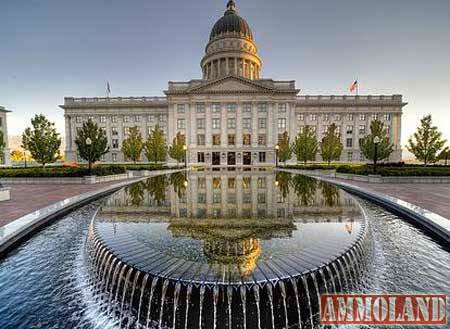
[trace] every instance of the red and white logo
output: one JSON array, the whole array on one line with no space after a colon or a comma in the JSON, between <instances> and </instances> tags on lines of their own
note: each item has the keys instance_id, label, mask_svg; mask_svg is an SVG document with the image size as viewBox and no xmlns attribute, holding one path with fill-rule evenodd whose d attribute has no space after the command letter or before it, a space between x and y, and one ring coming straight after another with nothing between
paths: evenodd
<instances>
[{"instance_id":1,"label":"red and white logo","mask_svg":"<svg viewBox=\"0 0 450 329\"><path fill-rule=\"evenodd\" d=\"M323 294L320 300L320 315L322 324L351 324L358 325L367 324L390 325L443 325L447 324L447 295L423 294L414 295L410 294L363 294L359 295L353 294Z\"/></svg>"}]
</instances>

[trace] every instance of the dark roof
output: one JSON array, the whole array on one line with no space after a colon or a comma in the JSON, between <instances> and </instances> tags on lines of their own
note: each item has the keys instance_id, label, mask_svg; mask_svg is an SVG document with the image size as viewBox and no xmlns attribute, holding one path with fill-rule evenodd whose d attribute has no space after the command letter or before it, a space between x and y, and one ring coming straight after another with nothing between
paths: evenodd
<instances>
[{"instance_id":1,"label":"dark roof","mask_svg":"<svg viewBox=\"0 0 450 329\"><path fill-rule=\"evenodd\" d=\"M235 2L232 0L230 0L227 5L227 9L223 17L222 17L217 21L212 30L210 36L210 40L211 40L225 33L235 33L239 34L244 37L253 40L253 36L250 27L246 21L241 17L237 13Z\"/></svg>"}]
</instances>

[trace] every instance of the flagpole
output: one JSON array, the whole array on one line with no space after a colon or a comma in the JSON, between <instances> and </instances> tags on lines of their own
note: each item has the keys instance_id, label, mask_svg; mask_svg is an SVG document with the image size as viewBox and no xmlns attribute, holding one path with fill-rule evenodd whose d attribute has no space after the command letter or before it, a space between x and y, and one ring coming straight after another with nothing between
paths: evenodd
<instances>
[{"instance_id":1,"label":"flagpole","mask_svg":"<svg viewBox=\"0 0 450 329\"><path fill-rule=\"evenodd\" d=\"M355 80L357 81L356 88L356 96L360 95L359 94L359 79Z\"/></svg>"}]
</instances>

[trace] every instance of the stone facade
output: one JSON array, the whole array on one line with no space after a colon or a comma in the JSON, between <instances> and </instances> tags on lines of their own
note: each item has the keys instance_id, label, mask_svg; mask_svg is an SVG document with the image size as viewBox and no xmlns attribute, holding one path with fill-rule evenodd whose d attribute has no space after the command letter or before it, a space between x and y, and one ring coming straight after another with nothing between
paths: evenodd
<instances>
[{"instance_id":1,"label":"stone facade","mask_svg":"<svg viewBox=\"0 0 450 329\"><path fill-rule=\"evenodd\" d=\"M190 166L272 166L276 163L275 148L281 135L286 131L292 141L305 125L315 127L318 139L322 138L328 126L334 123L338 126L344 147L341 162L365 161L359 149L359 140L369 133L370 122L375 119L381 119L387 127L395 150L388 161L401 161L401 123L402 109L405 105L401 95L337 96L331 95L299 96L300 90L296 88L295 81L278 81L260 78L262 63L248 25L237 13L234 2L230 0L226 13L215 25L201 62L203 78L184 82L170 82L164 97L65 98L64 105L66 124L66 160L71 161L78 160L74 143L77 131L84 121L90 118L106 129L111 151L102 159L106 162L126 162L121 151L121 146L129 127L138 126L146 139L151 129L158 125L164 130L169 145L178 132L185 136L188 149L188 162ZM320 154L316 160L321 161Z\"/></svg>"},{"instance_id":2,"label":"stone facade","mask_svg":"<svg viewBox=\"0 0 450 329\"><path fill-rule=\"evenodd\" d=\"M0 129L3 133L4 137L4 141L6 146L3 152L3 154L0 154L0 166L3 165L8 166L11 164L10 159L10 151L8 147L8 138L7 119L7 115L10 111L6 110L4 107L0 106Z\"/></svg>"}]
</instances>

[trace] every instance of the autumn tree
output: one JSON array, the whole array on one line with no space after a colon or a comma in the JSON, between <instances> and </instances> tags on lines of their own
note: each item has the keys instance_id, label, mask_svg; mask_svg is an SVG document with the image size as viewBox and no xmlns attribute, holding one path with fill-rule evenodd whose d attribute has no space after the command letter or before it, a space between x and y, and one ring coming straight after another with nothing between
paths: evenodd
<instances>
[{"instance_id":1,"label":"autumn tree","mask_svg":"<svg viewBox=\"0 0 450 329\"><path fill-rule=\"evenodd\" d=\"M370 125L370 134L363 138L360 143L360 148L365 158L372 160L376 167L377 162L386 159L390 156L393 151L393 145L390 140L387 130L384 125L380 120L373 120Z\"/></svg>"},{"instance_id":2,"label":"autumn tree","mask_svg":"<svg viewBox=\"0 0 450 329\"><path fill-rule=\"evenodd\" d=\"M92 164L100 160L104 154L109 152L108 142L106 132L94 122L90 118L88 121L84 122L82 127L78 132L75 142L80 157L88 162L89 173L91 172Z\"/></svg>"},{"instance_id":3,"label":"autumn tree","mask_svg":"<svg viewBox=\"0 0 450 329\"><path fill-rule=\"evenodd\" d=\"M162 162L166 161L167 151L167 147L163 130L157 125L151 132L145 144L144 149L145 154L148 160L155 163Z\"/></svg>"},{"instance_id":4,"label":"autumn tree","mask_svg":"<svg viewBox=\"0 0 450 329\"><path fill-rule=\"evenodd\" d=\"M309 161L314 161L319 147L317 140L315 131L309 126L305 126L303 130L298 134L296 138L293 146L293 150L299 162L303 162L305 164Z\"/></svg>"},{"instance_id":5,"label":"autumn tree","mask_svg":"<svg viewBox=\"0 0 450 329\"><path fill-rule=\"evenodd\" d=\"M420 125L415 133L409 139L406 148L415 156L417 160L424 162L425 166L430 163L435 163L438 159L438 152L442 149L446 142L442 137L441 133L436 126L432 126L432 119L431 114L422 118Z\"/></svg>"},{"instance_id":6,"label":"autumn tree","mask_svg":"<svg viewBox=\"0 0 450 329\"><path fill-rule=\"evenodd\" d=\"M186 153L185 146L185 137L179 131L176 136L173 140L173 142L169 149L168 153L171 158L177 161L177 165L180 162L185 160Z\"/></svg>"},{"instance_id":7,"label":"autumn tree","mask_svg":"<svg viewBox=\"0 0 450 329\"><path fill-rule=\"evenodd\" d=\"M331 162L340 160L341 155L343 150L343 145L339 134L337 130L337 126L334 123L329 126L327 131L320 145L321 154L323 161L327 162L329 166Z\"/></svg>"},{"instance_id":8,"label":"autumn tree","mask_svg":"<svg viewBox=\"0 0 450 329\"><path fill-rule=\"evenodd\" d=\"M22 144L26 150L28 150L33 158L44 167L47 164L56 162L59 156L59 150L61 143L61 139L56 131L55 124L47 120L47 119L44 115L40 114L31 119L32 128L28 127L22 135Z\"/></svg>"},{"instance_id":9,"label":"autumn tree","mask_svg":"<svg viewBox=\"0 0 450 329\"><path fill-rule=\"evenodd\" d=\"M135 163L141 159L141 155L144 148L144 141L140 129L136 126L129 129L129 134L122 144L122 151L127 158L132 160Z\"/></svg>"},{"instance_id":10,"label":"autumn tree","mask_svg":"<svg viewBox=\"0 0 450 329\"><path fill-rule=\"evenodd\" d=\"M290 144L290 140L287 132L285 131L282 135L280 140L279 140L277 153L278 151L278 157L280 161L284 163L286 166L286 162L291 158L292 154L292 148Z\"/></svg>"}]
</instances>

